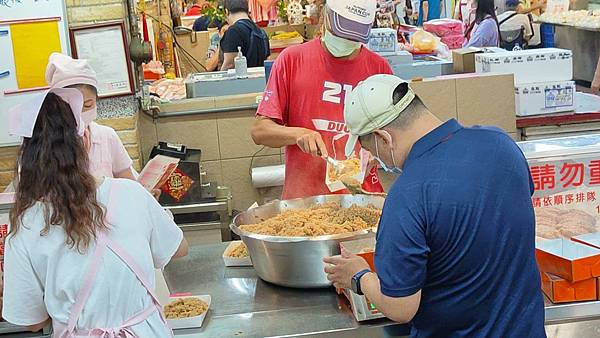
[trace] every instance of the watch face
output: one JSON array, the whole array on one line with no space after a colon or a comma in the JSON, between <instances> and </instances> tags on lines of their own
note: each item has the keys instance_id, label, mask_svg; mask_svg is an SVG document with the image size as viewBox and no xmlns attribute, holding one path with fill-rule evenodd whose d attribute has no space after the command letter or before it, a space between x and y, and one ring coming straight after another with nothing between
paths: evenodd
<instances>
[{"instance_id":1,"label":"watch face","mask_svg":"<svg viewBox=\"0 0 600 338\"><path fill-rule=\"evenodd\" d=\"M351 281L351 287L353 292L357 294L359 294L358 289L358 279L353 277Z\"/></svg>"}]
</instances>

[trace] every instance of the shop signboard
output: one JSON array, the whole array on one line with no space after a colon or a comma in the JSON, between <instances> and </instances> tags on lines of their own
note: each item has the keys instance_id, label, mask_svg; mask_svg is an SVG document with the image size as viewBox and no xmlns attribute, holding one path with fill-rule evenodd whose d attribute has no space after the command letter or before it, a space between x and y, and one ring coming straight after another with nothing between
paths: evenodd
<instances>
[{"instance_id":1,"label":"shop signboard","mask_svg":"<svg viewBox=\"0 0 600 338\"><path fill-rule=\"evenodd\" d=\"M536 236L547 239L564 237L569 238L583 234L596 232L600 231L600 135L586 135L573 137L525 142L519 144L527 158L535 191L532 197L532 204L534 208L536 217Z\"/></svg>"}]
</instances>

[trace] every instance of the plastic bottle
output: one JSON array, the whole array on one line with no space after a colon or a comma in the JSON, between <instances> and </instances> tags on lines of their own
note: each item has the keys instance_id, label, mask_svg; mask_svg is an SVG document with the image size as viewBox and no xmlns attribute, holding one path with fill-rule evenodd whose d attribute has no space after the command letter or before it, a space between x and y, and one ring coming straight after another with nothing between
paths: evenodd
<instances>
[{"instance_id":1,"label":"plastic bottle","mask_svg":"<svg viewBox=\"0 0 600 338\"><path fill-rule=\"evenodd\" d=\"M238 54L235 58L234 61L235 69L235 73L237 78L246 78L248 77L247 64L247 60L245 56L243 56L240 45L239 47L238 45Z\"/></svg>"}]
</instances>

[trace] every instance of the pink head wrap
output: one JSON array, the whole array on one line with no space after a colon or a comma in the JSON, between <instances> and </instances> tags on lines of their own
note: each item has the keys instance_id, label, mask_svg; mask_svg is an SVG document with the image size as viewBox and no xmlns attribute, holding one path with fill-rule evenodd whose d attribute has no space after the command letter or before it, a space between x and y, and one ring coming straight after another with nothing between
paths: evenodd
<instances>
[{"instance_id":1,"label":"pink head wrap","mask_svg":"<svg viewBox=\"0 0 600 338\"><path fill-rule=\"evenodd\" d=\"M51 88L62 88L79 84L85 84L93 86L97 88L97 84L96 73L89 64L87 60L81 59L74 59L67 55L56 53L52 53L49 58L49 59L45 74L46 81Z\"/></svg>"},{"instance_id":2,"label":"pink head wrap","mask_svg":"<svg viewBox=\"0 0 600 338\"><path fill-rule=\"evenodd\" d=\"M44 101L48 93L54 93L70 105L77 124L77 132L82 137L84 133L84 124L81 118L83 103L83 96L79 90L70 88L53 88L37 94L29 100L23 103L13 107L8 111L9 117L9 132L11 135L25 137L32 137L37 118Z\"/></svg>"}]
</instances>

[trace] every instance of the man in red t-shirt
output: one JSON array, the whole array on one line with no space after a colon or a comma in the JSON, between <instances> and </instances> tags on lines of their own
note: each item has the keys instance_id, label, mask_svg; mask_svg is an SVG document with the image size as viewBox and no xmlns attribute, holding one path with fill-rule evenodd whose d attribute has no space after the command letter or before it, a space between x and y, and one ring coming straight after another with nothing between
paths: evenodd
<instances>
[{"instance_id":1,"label":"man in red t-shirt","mask_svg":"<svg viewBox=\"0 0 600 338\"><path fill-rule=\"evenodd\" d=\"M321 40L315 39L302 45L286 48L279 56L273 66L262 101L257 110L257 119L252 129L252 136L256 144L275 148L285 146L285 161L286 167L283 199L304 197L331 193L325 184L326 162L323 158L330 156L337 159L345 159L344 147L349 130L345 126L343 112L345 96L361 81L374 74L392 74L391 68L384 59L361 45L367 42L376 11L376 1L362 0L328 0L326 5L325 32ZM383 192L374 167L365 179L363 187L367 192ZM348 193L346 189L335 193Z\"/></svg>"}]
</instances>

